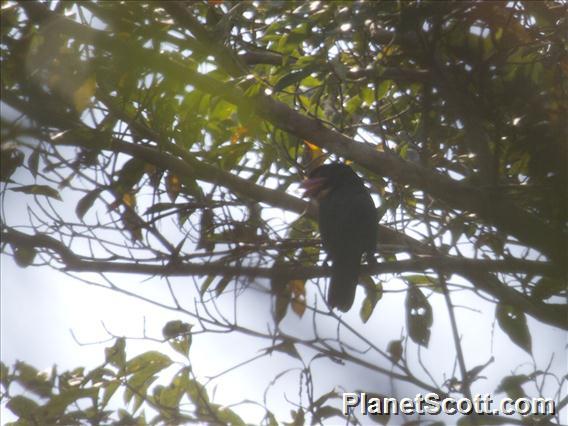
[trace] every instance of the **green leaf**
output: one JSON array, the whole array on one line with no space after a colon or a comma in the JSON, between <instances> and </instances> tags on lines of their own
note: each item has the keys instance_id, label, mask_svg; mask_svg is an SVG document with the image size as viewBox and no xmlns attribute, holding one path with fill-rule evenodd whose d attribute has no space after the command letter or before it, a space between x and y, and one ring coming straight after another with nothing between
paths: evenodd
<instances>
[{"instance_id":1,"label":"green leaf","mask_svg":"<svg viewBox=\"0 0 568 426\"><path fill-rule=\"evenodd\" d=\"M28 166L34 178L38 177L37 176L38 169L39 163L39 158L40 152L39 147L36 147L28 159Z\"/></svg>"},{"instance_id":2,"label":"green leaf","mask_svg":"<svg viewBox=\"0 0 568 426\"><path fill-rule=\"evenodd\" d=\"M6 407L21 419L34 420L35 417L34 414L37 410L39 406L36 402L26 397L20 395L16 395L7 402Z\"/></svg>"},{"instance_id":3,"label":"green leaf","mask_svg":"<svg viewBox=\"0 0 568 426\"><path fill-rule=\"evenodd\" d=\"M34 260L37 253L33 247L16 247L14 251L14 259L17 265L24 268L32 265Z\"/></svg>"},{"instance_id":4,"label":"green leaf","mask_svg":"<svg viewBox=\"0 0 568 426\"><path fill-rule=\"evenodd\" d=\"M11 147L6 149L7 143L0 145L0 154L1 158L0 165L0 181L8 182L10 177L14 172L23 162L25 157L24 153L17 149Z\"/></svg>"},{"instance_id":5,"label":"green leaf","mask_svg":"<svg viewBox=\"0 0 568 426\"><path fill-rule=\"evenodd\" d=\"M180 336L174 339L169 341L171 347L177 352L186 357L188 356L192 341L192 337L190 333L189 335Z\"/></svg>"},{"instance_id":6,"label":"green leaf","mask_svg":"<svg viewBox=\"0 0 568 426\"><path fill-rule=\"evenodd\" d=\"M383 291L382 283L375 284L370 276L366 276L360 281L365 285L366 297L363 302L360 312L360 317L364 324L366 323L372 314L377 303L382 297Z\"/></svg>"},{"instance_id":7,"label":"green leaf","mask_svg":"<svg viewBox=\"0 0 568 426\"><path fill-rule=\"evenodd\" d=\"M280 343L267 349L266 352L270 354L274 351L277 351L285 353L293 357L294 358L301 360L301 358L293 342L287 340Z\"/></svg>"},{"instance_id":8,"label":"green leaf","mask_svg":"<svg viewBox=\"0 0 568 426\"><path fill-rule=\"evenodd\" d=\"M414 342L422 346L427 347L429 342L430 334L430 329L433 322L433 318L432 309L428 301L421 291L413 285L408 289L405 303L406 307L406 321L409 335Z\"/></svg>"},{"instance_id":9,"label":"green leaf","mask_svg":"<svg viewBox=\"0 0 568 426\"><path fill-rule=\"evenodd\" d=\"M72 387L57 395L53 395L49 402L42 407L42 416L45 416L46 420L55 420L62 416L70 405L73 404L79 400L85 398L96 398L99 390L98 388L86 388Z\"/></svg>"},{"instance_id":10,"label":"green leaf","mask_svg":"<svg viewBox=\"0 0 568 426\"><path fill-rule=\"evenodd\" d=\"M121 368L124 366L126 357L125 350L125 342L124 338L118 338L113 346L109 347L110 348L105 348L105 360L112 365L117 366L115 367Z\"/></svg>"},{"instance_id":11,"label":"green leaf","mask_svg":"<svg viewBox=\"0 0 568 426\"><path fill-rule=\"evenodd\" d=\"M507 396L513 399L518 399L526 396L526 394L522 387L522 385L530 380L529 376L523 375L509 375L511 376L506 376L502 379L500 384L495 391L497 393L505 392Z\"/></svg>"},{"instance_id":12,"label":"green leaf","mask_svg":"<svg viewBox=\"0 0 568 426\"><path fill-rule=\"evenodd\" d=\"M245 426L245 422L231 409L223 406L216 405L215 419L219 421L222 425L241 426Z\"/></svg>"},{"instance_id":13,"label":"green leaf","mask_svg":"<svg viewBox=\"0 0 568 426\"><path fill-rule=\"evenodd\" d=\"M298 411L292 411L292 413L293 423L287 425L292 426L303 426L305 423L305 414L303 410L304 409L299 408Z\"/></svg>"},{"instance_id":14,"label":"green leaf","mask_svg":"<svg viewBox=\"0 0 568 426\"><path fill-rule=\"evenodd\" d=\"M161 405L178 411L180 401L184 394L186 389L188 378L183 370L176 375L168 386L162 387L156 396L157 402ZM170 412L169 410L164 410L164 415Z\"/></svg>"},{"instance_id":15,"label":"green leaf","mask_svg":"<svg viewBox=\"0 0 568 426\"><path fill-rule=\"evenodd\" d=\"M8 388L9 384L9 376L10 376L8 367L2 362L0 362L0 384L6 389Z\"/></svg>"},{"instance_id":16,"label":"green leaf","mask_svg":"<svg viewBox=\"0 0 568 426\"><path fill-rule=\"evenodd\" d=\"M148 351L135 357L128 361L126 365L126 369L128 373L134 373L143 369L152 370L150 371L156 372L168 367L172 364L172 360L168 356L161 353L157 351Z\"/></svg>"},{"instance_id":17,"label":"green leaf","mask_svg":"<svg viewBox=\"0 0 568 426\"><path fill-rule=\"evenodd\" d=\"M396 363L402 358L403 350L402 341L400 340L392 340L388 345L387 350L391 356L392 360Z\"/></svg>"},{"instance_id":18,"label":"green leaf","mask_svg":"<svg viewBox=\"0 0 568 426\"><path fill-rule=\"evenodd\" d=\"M426 275L406 275L402 278L409 284L412 284L418 286L433 286L431 285L439 286L439 283L437 278L430 277Z\"/></svg>"},{"instance_id":19,"label":"green leaf","mask_svg":"<svg viewBox=\"0 0 568 426\"><path fill-rule=\"evenodd\" d=\"M79 200L76 207L75 211L78 218L82 220L87 211L91 208L94 202L99 196L103 189L101 188L96 188L88 193Z\"/></svg>"},{"instance_id":20,"label":"green leaf","mask_svg":"<svg viewBox=\"0 0 568 426\"><path fill-rule=\"evenodd\" d=\"M188 397L199 409L207 411L209 404L210 404L209 397L204 386L197 381L193 379L188 379L183 381L184 385L186 394ZM189 374L188 370L184 369L184 374Z\"/></svg>"},{"instance_id":21,"label":"green leaf","mask_svg":"<svg viewBox=\"0 0 568 426\"><path fill-rule=\"evenodd\" d=\"M232 276L226 276L221 278L221 279L218 283L215 288L215 293L217 296L221 295L228 285L232 282L233 278Z\"/></svg>"},{"instance_id":22,"label":"green leaf","mask_svg":"<svg viewBox=\"0 0 568 426\"><path fill-rule=\"evenodd\" d=\"M162 330L163 337L166 339L174 338L188 333L191 331L192 325L181 321L182 320L173 320L166 323Z\"/></svg>"},{"instance_id":23,"label":"green leaf","mask_svg":"<svg viewBox=\"0 0 568 426\"><path fill-rule=\"evenodd\" d=\"M31 185L21 186L17 188L11 188L9 189L15 192L20 192L32 195L42 195L56 199L61 201L62 200L60 196L58 191L48 186L44 185L35 185Z\"/></svg>"},{"instance_id":24,"label":"green leaf","mask_svg":"<svg viewBox=\"0 0 568 426\"><path fill-rule=\"evenodd\" d=\"M145 173L145 168L146 162L138 158L131 158L122 166L119 172L117 180L114 185L116 191L122 194L128 191L137 184Z\"/></svg>"},{"instance_id":25,"label":"green leaf","mask_svg":"<svg viewBox=\"0 0 568 426\"><path fill-rule=\"evenodd\" d=\"M325 405L321 407L317 408L314 413L314 418L312 424L319 423L326 419L333 417L337 417L342 418L344 417L343 412L339 408Z\"/></svg>"},{"instance_id":26,"label":"green leaf","mask_svg":"<svg viewBox=\"0 0 568 426\"><path fill-rule=\"evenodd\" d=\"M41 397L47 398L51 395L52 389L52 385L47 376L41 373L34 367L24 362L18 361L15 366L15 372L14 377L16 382L26 389Z\"/></svg>"},{"instance_id":27,"label":"green leaf","mask_svg":"<svg viewBox=\"0 0 568 426\"><path fill-rule=\"evenodd\" d=\"M106 383L104 389L103 398L101 404L103 408L107 406L108 403L120 385L120 380L116 379Z\"/></svg>"},{"instance_id":28,"label":"green leaf","mask_svg":"<svg viewBox=\"0 0 568 426\"><path fill-rule=\"evenodd\" d=\"M518 307L502 303L499 303L496 308L496 316L498 323L503 331L510 337L513 342L530 354L532 354L532 340L526 321L526 316Z\"/></svg>"},{"instance_id":29,"label":"green leaf","mask_svg":"<svg viewBox=\"0 0 568 426\"><path fill-rule=\"evenodd\" d=\"M203 296L207 291L214 280L215 280L216 276L214 275L209 275L203 282L201 285L200 290L200 296Z\"/></svg>"},{"instance_id":30,"label":"green leaf","mask_svg":"<svg viewBox=\"0 0 568 426\"><path fill-rule=\"evenodd\" d=\"M280 91L289 86L299 82L310 74L317 69L319 65L317 63L313 63L300 70L293 71L279 79L274 86L274 91L276 92Z\"/></svg>"}]
</instances>

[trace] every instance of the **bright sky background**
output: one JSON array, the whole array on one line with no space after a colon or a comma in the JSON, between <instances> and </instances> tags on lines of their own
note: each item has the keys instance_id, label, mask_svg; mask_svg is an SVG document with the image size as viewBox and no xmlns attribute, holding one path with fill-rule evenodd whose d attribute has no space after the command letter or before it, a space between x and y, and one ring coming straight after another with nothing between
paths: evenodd
<instances>
[{"instance_id":1,"label":"bright sky background","mask_svg":"<svg viewBox=\"0 0 568 426\"><path fill-rule=\"evenodd\" d=\"M95 367L104 361L104 347L110 346L109 337L101 323L112 333L119 336L142 337L145 331L148 336L161 339L161 329L168 320L179 319L192 323L191 319L124 295L87 285L48 268L19 268L8 256L0 255L0 288L0 359L10 367L17 360L24 360L39 369L50 369L56 363L60 372L80 366ZM463 307L456 309L467 368L486 363L493 354L497 358L484 372L485 379L474 382L472 393L493 393L503 375L533 372L531 357L511 342L494 321L494 305L483 301L470 292L452 293L453 304ZM265 389L277 373L287 368L295 369L268 391L268 399L279 420L288 421L291 405L285 402L286 397L295 398L297 394L297 377L300 364L286 355L277 353L234 370L216 381L215 402L230 404L249 399L261 402ZM216 374L257 354L268 344L238 335L199 335L194 338L191 354L194 370L202 379ZM364 390L413 398L419 389L400 383L393 384L387 378L350 365L343 367L325 362L315 366L316 393L323 394L339 384L347 391ZM351 324L385 351L389 341L398 339L405 326L404 292L386 293L367 324L363 324L357 314L364 294L360 287L354 307L346 316ZM444 381L443 373L449 371L456 360L446 307L440 295L429 298L435 315L429 350L421 350L422 358L430 373L440 382ZM550 371L562 377L567 371L567 333L541 324L528 317L533 341L534 362L541 368L551 363ZM268 324L272 322L269 297L251 288L239 298L240 318L244 323ZM123 287L141 292L154 300L164 299L168 294L163 281L158 277L145 282L145 277L128 275L116 276L112 280ZM290 334L309 335L312 328L312 319L308 312L301 320L289 312L283 323ZM189 305L197 292L189 278L175 278L178 296ZM166 346L142 340L128 340L127 345L128 356L150 349L167 350ZM25 205L10 198L2 208L11 215L25 215ZM262 411L252 405L236 411L253 423L259 421ZM220 306L224 313L232 313L232 297L221 299ZM314 284L308 284L308 304L314 304L316 290ZM3 424L13 418L2 404L0 412ZM385 290L402 289L400 282L384 282ZM325 320L326 331L333 335L335 323ZM416 346L411 344L408 358L416 360ZM69 212L74 212L76 200L67 200ZM70 329L81 343L107 342L80 346L73 338ZM553 396L556 386L547 386L545 390ZM535 391L528 386L524 389L531 395ZM496 400L505 396L493 394ZM476 311L463 308L473 306ZM267 282L258 282L265 287Z\"/></svg>"},{"instance_id":2,"label":"bright sky background","mask_svg":"<svg viewBox=\"0 0 568 426\"><path fill-rule=\"evenodd\" d=\"M1 360L10 366L17 360L23 360L40 369L49 369L56 363L60 371L84 365L93 367L103 362L105 344L80 346L72 338L70 328L82 343L102 341L108 338L100 321L114 334L141 337L145 324L147 335L161 339L161 327L171 319L186 319L138 300L84 284L46 268L20 268L4 254L1 258ZM530 372L531 357L511 343L498 326L493 329L493 306L475 301L479 313L464 309L457 309L460 332L464 337L463 345L468 368L485 363L494 352L497 360L484 371L488 379L475 382L473 393L492 393L503 375ZM261 401L264 388L276 373L286 368L297 368L298 364L286 355L275 354L235 370L217 381L215 402L230 404L248 398ZM239 336L200 336L195 337L191 352L193 366L201 377L213 375L256 354L264 344ZM355 308L348 315L352 324L385 349L389 341L398 338L404 326L404 293L391 293L384 296L367 324L362 324ZM348 391L361 389L392 394L393 390L388 379L357 368L322 365L316 378L316 385L322 393L340 384ZM434 326L429 350L421 351L424 363L438 380L454 361L454 353L445 306L439 298L430 300L434 309ZM530 320L535 360L538 366L545 366L554 352L551 370L560 375L566 371L566 333ZM269 299L250 289L239 300L242 312L249 312L244 321L270 322ZM160 291L166 291L158 281L142 283L140 277L124 276L115 281L130 288L143 287L146 294L160 299ZM284 402L283 388L277 385L268 395L272 408L286 421L291 407ZM311 317L307 314L301 321L289 313L285 321L286 330L301 334L311 329ZM157 346L153 342L129 341L127 345L128 356ZM417 390L410 386L396 384L394 391L400 396L414 397ZM260 411L249 405L242 413L248 421L259 421ZM471 293L467 292L452 297L456 305L471 305ZM313 303L315 286L308 286L308 301ZM354 307L360 306L364 291L360 287ZM287 383L295 383L297 375L290 372ZM2 414L4 421L10 418L3 408ZM225 304L226 312L231 312L230 304ZM500 400L504 394L493 396ZM188 290L188 301L192 297Z\"/></svg>"}]
</instances>

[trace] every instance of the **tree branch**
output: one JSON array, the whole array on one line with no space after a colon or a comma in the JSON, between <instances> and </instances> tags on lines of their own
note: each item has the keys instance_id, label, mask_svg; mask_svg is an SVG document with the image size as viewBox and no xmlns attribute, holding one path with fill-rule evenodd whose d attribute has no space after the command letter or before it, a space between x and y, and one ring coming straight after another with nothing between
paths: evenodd
<instances>
[{"instance_id":1,"label":"tree branch","mask_svg":"<svg viewBox=\"0 0 568 426\"><path fill-rule=\"evenodd\" d=\"M61 242L44 234L30 235L4 227L2 231L2 240L17 247L22 246L38 249L47 249L57 254L64 270L78 272L97 272L130 273L165 276L205 276L242 277L289 280L296 279L307 279L330 276L331 270L326 266L300 266L250 267L211 262L207 263L175 262L166 265L135 262L129 263L101 260L87 260L74 253ZM567 329L566 315L568 314L568 306L548 304L536 301L500 283L495 277L493 281L487 282L487 275L476 271L502 271L516 272L520 269L525 272L536 273L544 273L555 272L553 265L530 261L494 261L428 256L415 259L381 263L363 268L361 272L376 275L409 272L421 272L434 270L446 274L457 273L461 275L477 278L483 284L480 288L502 301L519 307L543 322Z\"/></svg>"}]
</instances>

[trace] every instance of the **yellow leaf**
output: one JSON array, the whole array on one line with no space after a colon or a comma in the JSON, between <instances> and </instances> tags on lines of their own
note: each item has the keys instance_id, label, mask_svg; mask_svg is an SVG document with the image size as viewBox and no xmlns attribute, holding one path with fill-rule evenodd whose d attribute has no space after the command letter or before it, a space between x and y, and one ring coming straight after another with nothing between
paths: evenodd
<instances>
[{"instance_id":1,"label":"yellow leaf","mask_svg":"<svg viewBox=\"0 0 568 426\"><path fill-rule=\"evenodd\" d=\"M171 173L167 176L166 183L166 190L169 197L172 202L174 202L177 197L179 193L181 188L181 184L180 180L178 176L172 173Z\"/></svg>"},{"instance_id":2,"label":"yellow leaf","mask_svg":"<svg viewBox=\"0 0 568 426\"><path fill-rule=\"evenodd\" d=\"M136 206L136 199L134 194L130 192L128 192L123 194L122 199L123 203L128 206L128 207L133 208Z\"/></svg>"},{"instance_id":3,"label":"yellow leaf","mask_svg":"<svg viewBox=\"0 0 568 426\"><path fill-rule=\"evenodd\" d=\"M95 93L96 87L96 81L94 77L89 77L73 94L73 101L75 108L78 112L82 112L90 104L91 100Z\"/></svg>"},{"instance_id":4,"label":"yellow leaf","mask_svg":"<svg viewBox=\"0 0 568 426\"><path fill-rule=\"evenodd\" d=\"M232 144L236 144L242 137L248 133L248 128L242 126L238 126L235 130L231 137L231 142Z\"/></svg>"}]
</instances>

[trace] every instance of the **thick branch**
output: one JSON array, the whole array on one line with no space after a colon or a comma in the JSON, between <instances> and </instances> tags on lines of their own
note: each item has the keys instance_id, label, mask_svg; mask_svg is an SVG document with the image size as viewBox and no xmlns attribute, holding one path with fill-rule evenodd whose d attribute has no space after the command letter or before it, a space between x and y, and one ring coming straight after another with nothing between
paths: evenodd
<instances>
[{"instance_id":1,"label":"thick branch","mask_svg":"<svg viewBox=\"0 0 568 426\"><path fill-rule=\"evenodd\" d=\"M96 30L55 15L60 22L58 30L68 32L73 36L89 42L98 41L100 46L117 54L127 54L134 60L160 67L162 71L175 78L193 85L200 90L216 95L236 105L250 109L276 126L297 136L345 157L353 160L377 174L391 177L395 181L423 190L454 208L464 211L474 212L485 221L496 226L502 231L514 236L528 246L538 249L560 265L564 265L564 258L567 236L552 228L535 216L517 207L513 203L485 192L476 187L457 182L434 171L429 170L405 160L391 153L377 151L342 134L323 126L321 122L293 110L283 103L263 95L258 95L253 99L249 99L233 84L222 85L216 80L183 65L156 54L149 50L126 44L102 31ZM42 3L23 3L27 11L31 11L32 16L39 16L41 20L53 15ZM193 19L191 30L193 34L199 34L198 25ZM234 65L230 65L226 71L236 73ZM233 56L233 52L225 47L227 56Z\"/></svg>"},{"instance_id":2,"label":"thick branch","mask_svg":"<svg viewBox=\"0 0 568 426\"><path fill-rule=\"evenodd\" d=\"M64 270L78 272L96 272L131 273L162 276L204 276L243 277L273 279L307 279L330 276L331 271L329 267L311 266L300 266L252 267L211 262L207 263L175 262L166 265L117 262L113 261L85 259L77 255L61 242L43 234L30 235L8 228L2 228L2 241L18 247L22 246L38 249L46 249L58 255ZM488 274L479 271L512 272L527 272L538 274L554 273L555 268L549 264L531 261L496 261L443 257L432 257L428 256L416 259L382 263L364 267L362 272L376 275L409 272L437 271L448 274L457 273L464 276L475 278L483 284L481 289L502 301L519 307L541 321L561 328L568 329L567 317L568 309L566 305L545 304L534 300L502 284L495 278L488 281Z\"/></svg>"}]
</instances>

